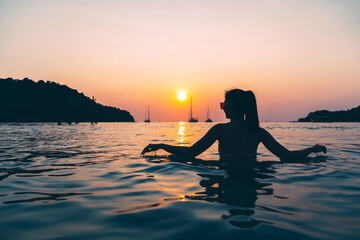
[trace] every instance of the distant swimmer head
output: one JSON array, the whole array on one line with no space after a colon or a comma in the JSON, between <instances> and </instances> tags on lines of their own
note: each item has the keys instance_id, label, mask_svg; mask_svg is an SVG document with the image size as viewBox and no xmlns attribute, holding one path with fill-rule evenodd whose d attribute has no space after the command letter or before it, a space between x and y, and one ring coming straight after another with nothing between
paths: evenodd
<instances>
[{"instance_id":1,"label":"distant swimmer head","mask_svg":"<svg viewBox=\"0 0 360 240\"><path fill-rule=\"evenodd\" d=\"M237 118L245 121L247 126L249 130L253 131L257 131L259 128L259 123L257 109L256 99L254 93L251 91L246 91L239 89L233 89L225 92L225 100L221 106L225 113L227 119L233 119Z\"/></svg>"}]
</instances>

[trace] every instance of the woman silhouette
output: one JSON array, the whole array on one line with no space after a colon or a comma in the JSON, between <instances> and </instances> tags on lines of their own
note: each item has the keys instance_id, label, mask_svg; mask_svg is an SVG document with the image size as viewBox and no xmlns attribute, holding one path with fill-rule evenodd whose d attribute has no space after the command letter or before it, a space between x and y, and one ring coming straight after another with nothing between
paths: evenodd
<instances>
[{"instance_id":1,"label":"woman silhouette","mask_svg":"<svg viewBox=\"0 0 360 240\"><path fill-rule=\"evenodd\" d=\"M220 156L220 161L226 163L241 159L247 159L251 162L256 162L256 156L259 143L262 143L271 152L283 161L289 161L304 158L311 153L321 152L326 153L326 146L317 145L301 150L291 151L287 149L274 139L272 135L267 131L259 126L256 99L252 91L245 91L238 89L233 89L225 93L225 101L220 104L230 122L217 124L210 129L201 139L190 147L180 146L174 146L166 144L150 144L143 150L141 154L162 149L170 153L180 155L190 156L194 157L200 154L210 147L217 139L219 143L218 149Z\"/></svg>"}]
</instances>

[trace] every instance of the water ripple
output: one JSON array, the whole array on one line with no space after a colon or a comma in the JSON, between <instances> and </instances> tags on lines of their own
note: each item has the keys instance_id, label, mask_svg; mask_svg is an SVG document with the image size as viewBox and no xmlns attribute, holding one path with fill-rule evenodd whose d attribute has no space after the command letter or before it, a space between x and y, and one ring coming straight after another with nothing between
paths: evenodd
<instances>
[{"instance_id":1,"label":"water ripple","mask_svg":"<svg viewBox=\"0 0 360 240\"><path fill-rule=\"evenodd\" d=\"M201 137L213 124L161 123L100 123L95 126L84 123L70 126L47 123L0 123L0 203L2 233L1 238L8 239L170 239L190 238L213 239L259 239L272 238L319 239L355 239L360 233L357 226L360 220L358 198L360 190L356 183L360 177L360 123L262 123L281 143L293 150L311 146L316 143L328 145L329 153L325 156L312 155L303 162L283 164L260 144L258 158L259 164L250 169L223 169L218 162L217 143L197 158L187 158L169 155L161 151L149 156L140 157L141 150L150 142L166 142L170 144L189 145ZM183 133L179 139L179 127Z\"/></svg>"}]
</instances>

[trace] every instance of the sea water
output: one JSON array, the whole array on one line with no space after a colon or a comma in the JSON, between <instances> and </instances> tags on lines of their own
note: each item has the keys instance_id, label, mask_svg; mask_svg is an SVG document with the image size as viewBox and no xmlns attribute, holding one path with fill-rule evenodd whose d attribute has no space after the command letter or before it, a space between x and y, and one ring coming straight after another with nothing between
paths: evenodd
<instances>
[{"instance_id":1,"label":"sea water","mask_svg":"<svg viewBox=\"0 0 360 240\"><path fill-rule=\"evenodd\" d=\"M230 173L218 166L217 143L195 159L172 156L163 151L140 156L142 149L149 143L166 143L188 147L202 137L216 123L111 123L59 125L52 123L0 123L0 239L292 239L360 239L360 123L262 123L261 126L268 130L279 142L291 150L303 149L318 143L327 145L328 154L313 154L303 161L296 163L282 163L263 146L259 146L257 159L259 163L248 177L244 177L247 173Z\"/></svg>"}]
</instances>

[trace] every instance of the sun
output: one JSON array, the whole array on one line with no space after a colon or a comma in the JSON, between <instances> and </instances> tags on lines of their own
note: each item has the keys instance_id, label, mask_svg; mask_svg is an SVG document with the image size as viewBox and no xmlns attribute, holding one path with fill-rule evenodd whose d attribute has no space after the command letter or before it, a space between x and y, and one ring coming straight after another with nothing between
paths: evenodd
<instances>
[{"instance_id":1,"label":"sun","mask_svg":"<svg viewBox=\"0 0 360 240\"><path fill-rule=\"evenodd\" d=\"M186 91L182 90L180 90L179 92L178 90L178 94L177 97L179 101L183 101L186 100L187 96L186 95Z\"/></svg>"}]
</instances>

